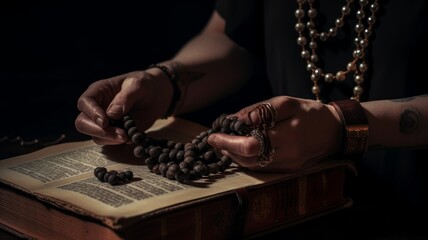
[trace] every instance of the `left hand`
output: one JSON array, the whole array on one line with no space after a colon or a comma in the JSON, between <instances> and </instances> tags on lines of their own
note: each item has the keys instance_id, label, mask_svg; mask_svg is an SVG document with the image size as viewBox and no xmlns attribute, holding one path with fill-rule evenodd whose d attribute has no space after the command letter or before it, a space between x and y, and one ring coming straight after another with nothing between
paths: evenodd
<instances>
[{"instance_id":1,"label":"left hand","mask_svg":"<svg viewBox=\"0 0 428 240\"><path fill-rule=\"evenodd\" d=\"M263 169L257 165L260 146L259 140L252 136L233 136L221 133L211 134L207 142L214 147L222 151L223 154L231 157L233 161L241 166L254 170L278 171L285 172L296 171L314 164L324 158L339 151L341 147L342 139L342 124L339 116L333 106L320 103L313 100L303 99L284 96L279 96L247 107L232 115L249 125L253 124L257 125L260 121L259 117L254 110L259 104L268 102L277 110L275 127L270 128L267 132L272 147L275 151L273 157L273 161Z\"/></svg>"}]
</instances>

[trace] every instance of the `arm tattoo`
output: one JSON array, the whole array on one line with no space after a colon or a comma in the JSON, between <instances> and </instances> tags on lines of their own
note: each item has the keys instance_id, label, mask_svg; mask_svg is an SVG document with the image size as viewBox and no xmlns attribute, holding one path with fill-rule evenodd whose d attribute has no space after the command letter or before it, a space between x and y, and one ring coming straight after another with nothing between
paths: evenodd
<instances>
[{"instance_id":1,"label":"arm tattoo","mask_svg":"<svg viewBox=\"0 0 428 240\"><path fill-rule=\"evenodd\" d=\"M419 127L420 122L421 118L421 113L415 109L406 109L401 115L400 120L400 124L399 129L400 127L400 132L408 134L414 133Z\"/></svg>"}]
</instances>

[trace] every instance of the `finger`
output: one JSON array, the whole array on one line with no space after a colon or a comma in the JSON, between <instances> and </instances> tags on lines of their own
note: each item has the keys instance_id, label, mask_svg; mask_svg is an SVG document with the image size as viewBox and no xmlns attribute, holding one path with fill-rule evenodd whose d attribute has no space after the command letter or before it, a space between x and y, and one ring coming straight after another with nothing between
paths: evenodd
<instances>
[{"instance_id":1,"label":"finger","mask_svg":"<svg viewBox=\"0 0 428 240\"><path fill-rule=\"evenodd\" d=\"M101 128L105 128L108 126L109 120L108 122L108 117L103 109L94 98L85 96L81 96L78 101L77 108L87 116L91 121L95 123Z\"/></svg>"},{"instance_id":2,"label":"finger","mask_svg":"<svg viewBox=\"0 0 428 240\"><path fill-rule=\"evenodd\" d=\"M260 149L260 145L259 141L255 138L251 136L250 137L244 136L234 136L226 134L220 133L211 134L208 138L208 143L215 148L222 150L226 150L228 152L232 154L237 154L244 157L252 157L257 156Z\"/></svg>"},{"instance_id":3,"label":"finger","mask_svg":"<svg viewBox=\"0 0 428 240\"><path fill-rule=\"evenodd\" d=\"M106 111L108 116L113 119L118 119L124 116L124 114L129 112L134 105L137 100L141 98L145 94L140 91L144 89L140 86L142 81L140 81L141 77L135 76L127 77L123 82L121 86L121 90L117 93L111 102Z\"/></svg>"},{"instance_id":4,"label":"finger","mask_svg":"<svg viewBox=\"0 0 428 240\"><path fill-rule=\"evenodd\" d=\"M75 122L75 126L78 131L82 133L99 139L103 139L108 142L115 144L120 144L124 143L128 141L128 137L126 133L123 129L119 128L112 127L108 127L104 129L100 127L95 123L86 115L84 113L80 113L78 117L76 118Z\"/></svg>"},{"instance_id":5,"label":"finger","mask_svg":"<svg viewBox=\"0 0 428 240\"><path fill-rule=\"evenodd\" d=\"M257 107L261 105L266 103L271 104L275 122L280 122L288 119L296 114L298 110L299 105L299 101L294 98L282 96L283 97L275 97L265 101L250 105L240 110L236 115L240 120L245 122L247 125L254 126L260 124L262 120L261 118L260 111L257 110Z\"/></svg>"},{"instance_id":6,"label":"finger","mask_svg":"<svg viewBox=\"0 0 428 240\"><path fill-rule=\"evenodd\" d=\"M100 138L96 137L92 137L93 140L96 144L101 145L115 145L122 144L112 140Z\"/></svg>"},{"instance_id":7,"label":"finger","mask_svg":"<svg viewBox=\"0 0 428 240\"><path fill-rule=\"evenodd\" d=\"M225 156L226 156L230 157L233 161L234 162L240 166L243 167L251 169L253 169L257 167L257 157L244 157L238 154L231 153L225 150L222 150L221 153Z\"/></svg>"}]
</instances>

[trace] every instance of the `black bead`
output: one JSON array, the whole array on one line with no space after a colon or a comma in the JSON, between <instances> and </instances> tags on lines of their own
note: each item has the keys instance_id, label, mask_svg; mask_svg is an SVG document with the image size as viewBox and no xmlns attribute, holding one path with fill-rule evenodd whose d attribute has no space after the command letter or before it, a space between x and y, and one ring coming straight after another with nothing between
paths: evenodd
<instances>
[{"instance_id":1,"label":"black bead","mask_svg":"<svg viewBox=\"0 0 428 240\"><path fill-rule=\"evenodd\" d=\"M171 141L167 141L166 147L171 148L169 149L173 148L174 148L174 147L176 143L177 142L173 141L169 140Z\"/></svg>"},{"instance_id":2,"label":"black bead","mask_svg":"<svg viewBox=\"0 0 428 240\"><path fill-rule=\"evenodd\" d=\"M139 132L135 132L137 133L133 134L131 138L133 143L137 145L141 145L145 144L147 136L146 134Z\"/></svg>"},{"instance_id":3,"label":"black bead","mask_svg":"<svg viewBox=\"0 0 428 240\"><path fill-rule=\"evenodd\" d=\"M158 158L159 163L166 163L170 161L169 153L165 152L164 152L160 154Z\"/></svg>"},{"instance_id":4,"label":"black bead","mask_svg":"<svg viewBox=\"0 0 428 240\"><path fill-rule=\"evenodd\" d=\"M143 146L139 145L135 147L134 148L134 156L138 158L142 158L146 156L146 154Z\"/></svg>"},{"instance_id":5,"label":"black bead","mask_svg":"<svg viewBox=\"0 0 428 240\"><path fill-rule=\"evenodd\" d=\"M120 172L117 174L117 178L118 177L120 181L127 181L127 177L125 173L126 172Z\"/></svg>"},{"instance_id":6,"label":"black bead","mask_svg":"<svg viewBox=\"0 0 428 240\"><path fill-rule=\"evenodd\" d=\"M132 136L131 137L136 133L138 132L138 131L137 127L133 126L132 127L131 126L127 132L128 136Z\"/></svg>"},{"instance_id":7,"label":"black bead","mask_svg":"<svg viewBox=\"0 0 428 240\"><path fill-rule=\"evenodd\" d=\"M106 172L105 174L104 172L103 178L103 182L108 182L108 179L110 175L110 172Z\"/></svg>"},{"instance_id":8,"label":"black bead","mask_svg":"<svg viewBox=\"0 0 428 240\"><path fill-rule=\"evenodd\" d=\"M94 170L94 174L96 177L98 173L101 172L107 172L107 169L104 167L96 167Z\"/></svg>"},{"instance_id":9,"label":"black bead","mask_svg":"<svg viewBox=\"0 0 428 240\"><path fill-rule=\"evenodd\" d=\"M147 157L145 160L145 164L148 165L156 163L156 160L151 156Z\"/></svg>"},{"instance_id":10,"label":"black bead","mask_svg":"<svg viewBox=\"0 0 428 240\"><path fill-rule=\"evenodd\" d=\"M134 176L133 172L129 170L125 171L125 173L127 180L132 180Z\"/></svg>"},{"instance_id":11,"label":"black bead","mask_svg":"<svg viewBox=\"0 0 428 240\"><path fill-rule=\"evenodd\" d=\"M115 185L119 183L119 181L120 183L119 178L117 173L113 173L109 174L107 182L112 185Z\"/></svg>"},{"instance_id":12,"label":"black bead","mask_svg":"<svg viewBox=\"0 0 428 240\"><path fill-rule=\"evenodd\" d=\"M207 140L209 135L216 132L221 132L232 135L248 135L250 128L236 117L229 117L225 114L221 114L213 123L211 129L199 133L191 142L183 143L164 139L158 140L151 138L144 133L138 131L135 123L130 116L123 117L123 127L127 132L134 144L139 145L134 148L134 155L145 159L145 163L151 172L162 176L172 180L174 179L178 181L196 180L203 176L207 176L225 171L232 163L231 159L218 153L209 145ZM126 172L122 173L107 172L106 171L96 174L97 178L112 182L116 184L118 180L123 182L127 180Z\"/></svg>"},{"instance_id":13,"label":"black bead","mask_svg":"<svg viewBox=\"0 0 428 240\"><path fill-rule=\"evenodd\" d=\"M151 147L149 150L149 155L153 157L154 158L156 158L162 153L162 149L159 147Z\"/></svg>"},{"instance_id":14,"label":"black bead","mask_svg":"<svg viewBox=\"0 0 428 240\"><path fill-rule=\"evenodd\" d=\"M104 182L104 175L106 174L106 170L105 172L103 171L98 171L96 176L99 181Z\"/></svg>"},{"instance_id":15,"label":"black bead","mask_svg":"<svg viewBox=\"0 0 428 240\"><path fill-rule=\"evenodd\" d=\"M131 127L135 126L135 124L134 120L130 119L126 121L124 121L124 126L125 130L129 130Z\"/></svg>"},{"instance_id":16,"label":"black bead","mask_svg":"<svg viewBox=\"0 0 428 240\"><path fill-rule=\"evenodd\" d=\"M153 165L153 166L150 170L154 173L158 175L160 175L161 174L159 168L160 164L157 164Z\"/></svg>"},{"instance_id":17,"label":"black bead","mask_svg":"<svg viewBox=\"0 0 428 240\"><path fill-rule=\"evenodd\" d=\"M160 174L164 177L166 176L167 168L168 170L166 163L160 163L159 166L159 170Z\"/></svg>"}]
</instances>

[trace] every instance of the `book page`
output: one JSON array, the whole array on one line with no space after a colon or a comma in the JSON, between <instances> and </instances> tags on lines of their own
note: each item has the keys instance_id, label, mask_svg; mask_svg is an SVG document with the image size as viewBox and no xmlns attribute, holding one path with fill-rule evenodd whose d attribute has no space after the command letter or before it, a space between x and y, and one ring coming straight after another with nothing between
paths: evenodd
<instances>
[{"instance_id":1,"label":"book page","mask_svg":"<svg viewBox=\"0 0 428 240\"><path fill-rule=\"evenodd\" d=\"M52 184L59 184L63 182L74 181L74 177L79 177L86 173L93 172L94 168L101 166L108 167L123 162L129 164L134 164L142 165L144 160L133 157L133 145L128 144L112 146L106 146L96 145L92 140L87 141L66 143L51 146L29 154L18 156L0 161L0 167L1 179L7 180L12 178L11 182L24 190L34 191L35 189L48 187ZM186 142L190 140L206 128L200 125L181 119L168 118L170 119L156 121L152 127L146 132L152 137L158 139L170 139L175 141ZM15 175L19 173L23 175Z\"/></svg>"},{"instance_id":2,"label":"book page","mask_svg":"<svg viewBox=\"0 0 428 240\"><path fill-rule=\"evenodd\" d=\"M4 160L0 162L0 181L30 193L44 200L71 210L100 219L113 226L121 219L130 218L153 212L160 209L165 208L240 188L254 186L297 176L295 174L263 173L248 172L236 167L231 167L223 173L208 176L195 181L182 183L162 177L151 172L143 163L143 159L139 159L133 156L132 145L106 146L97 145L91 141L66 143L44 149L33 153ZM181 119L171 119L160 120L146 133L158 139L164 138L176 141L187 142L206 128ZM96 166L103 166L110 170L115 170L119 171L130 170L134 172L134 178L131 182L113 186L105 182L101 182L94 176L93 171ZM305 174L311 171L318 171L320 167L316 167L297 174ZM333 166L327 164L324 168Z\"/></svg>"}]
</instances>

